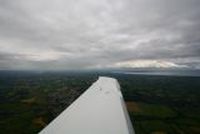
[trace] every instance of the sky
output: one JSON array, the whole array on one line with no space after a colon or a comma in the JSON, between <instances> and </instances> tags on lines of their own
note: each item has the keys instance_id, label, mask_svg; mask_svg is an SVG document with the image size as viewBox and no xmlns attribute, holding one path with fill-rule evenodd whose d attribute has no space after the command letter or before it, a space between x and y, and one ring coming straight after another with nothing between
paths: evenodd
<instances>
[{"instance_id":1,"label":"sky","mask_svg":"<svg viewBox=\"0 0 200 134\"><path fill-rule=\"evenodd\" d=\"M158 69L162 68L167 69L200 69L200 0L0 0L0 70L55 70L88 69L125 68L153 68Z\"/></svg>"}]
</instances>

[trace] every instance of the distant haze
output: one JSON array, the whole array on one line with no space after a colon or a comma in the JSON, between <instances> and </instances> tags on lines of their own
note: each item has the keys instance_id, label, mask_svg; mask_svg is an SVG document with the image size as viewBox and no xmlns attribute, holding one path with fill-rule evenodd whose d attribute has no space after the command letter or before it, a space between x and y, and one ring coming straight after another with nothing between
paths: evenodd
<instances>
[{"instance_id":1,"label":"distant haze","mask_svg":"<svg viewBox=\"0 0 200 134\"><path fill-rule=\"evenodd\" d=\"M130 68L181 69L200 69L200 0L0 0L0 70L60 70L83 69Z\"/></svg>"}]
</instances>

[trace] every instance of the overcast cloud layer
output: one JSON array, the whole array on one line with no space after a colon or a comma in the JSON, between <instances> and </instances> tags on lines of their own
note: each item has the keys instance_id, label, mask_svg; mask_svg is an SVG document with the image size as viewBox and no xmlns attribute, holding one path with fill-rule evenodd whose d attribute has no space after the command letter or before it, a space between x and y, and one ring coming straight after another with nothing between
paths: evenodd
<instances>
[{"instance_id":1,"label":"overcast cloud layer","mask_svg":"<svg viewBox=\"0 0 200 134\"><path fill-rule=\"evenodd\" d=\"M140 68L183 68L200 69L200 0L0 0L0 69L59 69L63 70L68 69L108 68L119 68L123 67Z\"/></svg>"}]
</instances>

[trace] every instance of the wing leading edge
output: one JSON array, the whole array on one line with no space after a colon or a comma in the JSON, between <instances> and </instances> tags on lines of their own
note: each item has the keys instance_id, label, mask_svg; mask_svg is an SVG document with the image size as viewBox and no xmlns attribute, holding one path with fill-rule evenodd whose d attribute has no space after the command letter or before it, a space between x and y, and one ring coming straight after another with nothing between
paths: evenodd
<instances>
[{"instance_id":1,"label":"wing leading edge","mask_svg":"<svg viewBox=\"0 0 200 134\"><path fill-rule=\"evenodd\" d=\"M100 78L76 100L56 118L46 127L38 134L134 134L134 131L125 105L123 97L121 93L119 84L117 80L113 78L105 77L98 77Z\"/></svg>"}]
</instances>

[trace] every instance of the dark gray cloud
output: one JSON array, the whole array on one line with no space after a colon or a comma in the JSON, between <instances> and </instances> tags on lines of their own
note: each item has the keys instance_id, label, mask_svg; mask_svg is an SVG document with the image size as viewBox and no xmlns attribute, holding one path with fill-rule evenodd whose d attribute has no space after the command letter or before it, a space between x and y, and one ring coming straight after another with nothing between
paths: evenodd
<instances>
[{"instance_id":1,"label":"dark gray cloud","mask_svg":"<svg viewBox=\"0 0 200 134\"><path fill-rule=\"evenodd\" d=\"M0 0L0 69L81 69L96 68L119 67L130 67L137 68L152 67L161 68L185 68L200 69L200 0L175 0L171 1L163 0L103 0L99 1L91 0L29 0L20 0L16 1L10 0Z\"/></svg>"}]
</instances>

